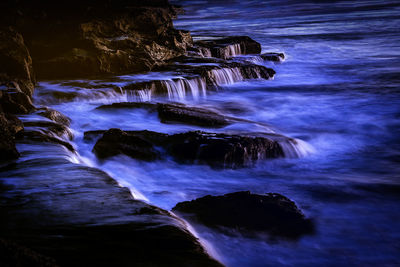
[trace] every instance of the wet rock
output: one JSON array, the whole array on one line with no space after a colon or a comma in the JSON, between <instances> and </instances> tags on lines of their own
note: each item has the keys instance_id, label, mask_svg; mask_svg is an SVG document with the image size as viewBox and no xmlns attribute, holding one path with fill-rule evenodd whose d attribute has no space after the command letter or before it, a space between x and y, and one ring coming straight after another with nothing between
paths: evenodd
<instances>
[{"instance_id":1,"label":"wet rock","mask_svg":"<svg viewBox=\"0 0 400 267\"><path fill-rule=\"evenodd\" d=\"M218 167L233 168L247 166L259 160L263 159L283 157L284 153L278 141L266 137L246 135L233 135L209 133L199 131L195 131L178 134L170 135L148 131L122 131L118 129L111 129L103 133L105 134L98 140L93 149L98 157L104 158L120 154L124 154L136 159L149 160L153 160L161 157L164 151L178 161L185 163L192 163L207 164L214 167Z\"/></svg>"},{"instance_id":2,"label":"wet rock","mask_svg":"<svg viewBox=\"0 0 400 267\"><path fill-rule=\"evenodd\" d=\"M0 161L12 160L18 158L19 154L15 146L15 135L23 130L23 124L18 118L13 115L4 113L0 111Z\"/></svg>"},{"instance_id":3,"label":"wet rock","mask_svg":"<svg viewBox=\"0 0 400 267\"><path fill-rule=\"evenodd\" d=\"M100 110L119 109L134 109L139 108L146 109L152 111L156 111L157 109L157 104L152 103L148 102L120 102L118 103L113 103L109 105L102 105L96 108L96 109Z\"/></svg>"},{"instance_id":4,"label":"wet rock","mask_svg":"<svg viewBox=\"0 0 400 267\"><path fill-rule=\"evenodd\" d=\"M195 125L211 127L221 127L231 124L230 120L222 114L207 109L174 104L158 104L157 107L158 115L162 122L177 122Z\"/></svg>"},{"instance_id":5,"label":"wet rock","mask_svg":"<svg viewBox=\"0 0 400 267\"><path fill-rule=\"evenodd\" d=\"M222 196L212 196L210 195L190 201L178 203L173 209L173 211L211 227L225 227L248 231L260 231L267 232L273 235L288 237L298 237L303 234L312 233L313 227L312 222L308 219L303 214L293 201L284 196L274 193L270 193L261 195L257 194L253 194L248 191L227 194Z\"/></svg>"},{"instance_id":6,"label":"wet rock","mask_svg":"<svg viewBox=\"0 0 400 267\"><path fill-rule=\"evenodd\" d=\"M38 115L40 115L49 119L57 123L68 127L70 125L71 121L72 120L60 112L56 110L50 108L46 108L42 111L38 112Z\"/></svg>"},{"instance_id":7,"label":"wet rock","mask_svg":"<svg viewBox=\"0 0 400 267\"><path fill-rule=\"evenodd\" d=\"M14 164L13 169L5 173L0 168L0 237L29 248L42 255L53 258L61 266L191 266L195 267L212 266L222 265L210 257L197 239L188 231L184 222L168 212L133 198L129 190L118 185L110 176L99 170L72 163L63 158L43 157L43 151L26 151L29 155L29 160L22 159ZM1 186L6 184L11 186Z\"/></svg>"},{"instance_id":8,"label":"wet rock","mask_svg":"<svg viewBox=\"0 0 400 267\"><path fill-rule=\"evenodd\" d=\"M30 143L33 142L49 143L58 144L63 146L72 152L75 152L75 148L68 142L57 137L44 132L32 130L27 130L20 132L16 135L16 139L21 142L22 141Z\"/></svg>"},{"instance_id":9,"label":"wet rock","mask_svg":"<svg viewBox=\"0 0 400 267\"><path fill-rule=\"evenodd\" d=\"M214 167L234 168L246 166L250 165L259 160L273 158L284 157L284 152L278 142L265 137L258 137L242 135L235 135L208 133L197 131L171 135L168 139L168 143L167 148L169 153L178 161L189 163L204 163Z\"/></svg>"},{"instance_id":10,"label":"wet rock","mask_svg":"<svg viewBox=\"0 0 400 267\"><path fill-rule=\"evenodd\" d=\"M141 137L140 134L131 134L122 131L118 129L110 129L104 133L102 137L96 143L92 151L100 158L105 158L115 156L120 154L124 154L133 158L143 160L150 161L159 158L159 154L152 143Z\"/></svg>"},{"instance_id":11,"label":"wet rock","mask_svg":"<svg viewBox=\"0 0 400 267\"><path fill-rule=\"evenodd\" d=\"M264 60L272 61L276 62L280 62L284 60L285 59L285 55L282 53L265 53L259 56Z\"/></svg>"},{"instance_id":12,"label":"wet rock","mask_svg":"<svg viewBox=\"0 0 400 267\"><path fill-rule=\"evenodd\" d=\"M214 57L218 58L227 59L233 57L237 55L254 54L259 54L261 51L261 45L257 42L247 36L231 36L233 37L220 38L222 39L203 40L195 42L195 45L198 49L201 56L208 57Z\"/></svg>"},{"instance_id":13,"label":"wet rock","mask_svg":"<svg viewBox=\"0 0 400 267\"><path fill-rule=\"evenodd\" d=\"M68 127L68 126L58 123L50 121L27 121L29 122L24 122L24 127L27 128L33 129L55 137L66 137L66 138L71 140L73 137L73 135L71 131Z\"/></svg>"}]
</instances>

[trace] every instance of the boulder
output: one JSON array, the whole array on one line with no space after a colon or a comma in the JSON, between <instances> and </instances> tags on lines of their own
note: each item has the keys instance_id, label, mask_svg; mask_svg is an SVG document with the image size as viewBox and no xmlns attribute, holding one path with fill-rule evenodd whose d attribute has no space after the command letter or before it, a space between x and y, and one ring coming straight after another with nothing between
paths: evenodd
<instances>
[{"instance_id":1,"label":"boulder","mask_svg":"<svg viewBox=\"0 0 400 267\"><path fill-rule=\"evenodd\" d=\"M285 55L282 53L274 53L270 52L272 53L265 53L260 55L260 57L264 60L272 61L276 62L280 62L284 60L285 59Z\"/></svg>"},{"instance_id":2,"label":"boulder","mask_svg":"<svg viewBox=\"0 0 400 267\"><path fill-rule=\"evenodd\" d=\"M304 215L294 202L282 195L275 193L261 194L253 194L248 191L242 191L219 196L212 196L210 195L190 201L178 203L172 210L184 216L211 227L225 227L237 229L240 231L258 231L267 232L273 235L288 237L298 237L303 234L312 233L313 225L309 219L306 219Z\"/></svg>"},{"instance_id":3,"label":"boulder","mask_svg":"<svg viewBox=\"0 0 400 267\"><path fill-rule=\"evenodd\" d=\"M211 133L196 131L170 135L148 131L124 131L117 129L111 129L103 133L103 135L96 143L93 150L99 158L105 158L120 154L124 154L136 159L145 160L154 160L162 157L166 153L171 156L176 160L183 163L190 163L207 164L213 167L217 167L234 168L248 166L259 160L273 158L283 157L284 153L278 141L272 140L276 137L272 135L268 139L266 136L238 135L234 135ZM279 138L285 138L280 135Z\"/></svg>"},{"instance_id":4,"label":"boulder","mask_svg":"<svg viewBox=\"0 0 400 267\"><path fill-rule=\"evenodd\" d=\"M17 114L27 114L35 110L35 108L33 105L29 96L22 92L14 90L0 90L0 107L1 105L3 111L8 113Z\"/></svg>"},{"instance_id":5,"label":"boulder","mask_svg":"<svg viewBox=\"0 0 400 267\"><path fill-rule=\"evenodd\" d=\"M38 112L38 115L40 115L49 119L57 123L68 127L70 125L71 121L72 120L60 112L56 110L49 108L44 108Z\"/></svg>"},{"instance_id":6,"label":"boulder","mask_svg":"<svg viewBox=\"0 0 400 267\"><path fill-rule=\"evenodd\" d=\"M247 36L233 36L229 37L207 40L203 40L195 42L195 46L197 47L199 54L205 57L214 57L218 58L227 59L239 55L253 54L257 54L261 53L261 45L257 42Z\"/></svg>"}]
</instances>

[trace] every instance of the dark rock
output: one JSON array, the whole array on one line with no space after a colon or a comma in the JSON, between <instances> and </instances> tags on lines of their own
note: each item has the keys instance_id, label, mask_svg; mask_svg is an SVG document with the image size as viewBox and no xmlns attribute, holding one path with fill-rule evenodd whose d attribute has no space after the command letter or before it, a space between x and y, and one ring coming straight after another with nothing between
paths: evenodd
<instances>
[{"instance_id":1,"label":"dark rock","mask_svg":"<svg viewBox=\"0 0 400 267\"><path fill-rule=\"evenodd\" d=\"M147 109L151 111L156 111L157 109L157 104L152 103L148 102L120 102L118 103L113 103L109 105L102 105L96 108L96 109L100 110L119 109L132 109L140 108Z\"/></svg>"},{"instance_id":2,"label":"dark rock","mask_svg":"<svg viewBox=\"0 0 400 267\"><path fill-rule=\"evenodd\" d=\"M55 262L55 260L51 258L42 255L30 249L15 243L8 240L0 239L0 263L4 266L15 266L22 267L26 266L26 267L30 266L35 267L54 267L59 266Z\"/></svg>"},{"instance_id":3,"label":"dark rock","mask_svg":"<svg viewBox=\"0 0 400 267\"><path fill-rule=\"evenodd\" d=\"M48 108L45 108L44 111L42 111L38 112L38 115L40 115L49 119L57 123L65 126L69 126L71 121L72 120L60 112L56 110Z\"/></svg>"},{"instance_id":4,"label":"dark rock","mask_svg":"<svg viewBox=\"0 0 400 267\"><path fill-rule=\"evenodd\" d=\"M30 97L33 93L35 82L35 78L32 66L32 60L23 38L21 34L17 33L12 27L4 27L4 24L0 24L0 86L4 86L8 89L12 89L25 94ZM2 11L0 11L0 16L4 15Z\"/></svg>"},{"instance_id":5,"label":"dark rock","mask_svg":"<svg viewBox=\"0 0 400 267\"><path fill-rule=\"evenodd\" d=\"M158 115L162 122L178 122L196 125L211 127L220 127L228 125L231 123L225 116L216 112L207 109L174 104L157 104Z\"/></svg>"},{"instance_id":6,"label":"dark rock","mask_svg":"<svg viewBox=\"0 0 400 267\"><path fill-rule=\"evenodd\" d=\"M4 173L4 169L0 169L0 236L4 239L24 246L40 254L52 258L61 266L185 266L201 267L206 266L222 266L210 257L197 239L188 231L184 222L168 212L133 198L129 190L120 186L110 176L99 170L72 163L62 157L44 157L42 151L24 151L29 154L29 160L22 159L14 164L13 168ZM4 261L0 265L4 266Z\"/></svg>"},{"instance_id":7,"label":"dark rock","mask_svg":"<svg viewBox=\"0 0 400 267\"><path fill-rule=\"evenodd\" d=\"M172 210L185 216L194 215L196 220L210 227L220 227L218 226L233 228L246 231L264 231L274 235L289 237L297 237L303 234L312 233L313 227L311 220L305 218L304 214L300 211L293 201L279 194L273 193L263 194L265 195L252 194L248 191L232 193L221 196L207 196L190 201L178 203Z\"/></svg>"},{"instance_id":8,"label":"dark rock","mask_svg":"<svg viewBox=\"0 0 400 267\"><path fill-rule=\"evenodd\" d=\"M22 92L17 91L3 90L5 91L0 91L0 107L1 105L3 111L8 113L17 114L27 114L36 109L33 105L29 96Z\"/></svg>"},{"instance_id":9,"label":"dark rock","mask_svg":"<svg viewBox=\"0 0 400 267\"><path fill-rule=\"evenodd\" d=\"M19 154L15 146L15 135L19 132L23 130L23 125L21 121L16 117L10 114L5 114L0 111L0 161L11 160L18 158Z\"/></svg>"},{"instance_id":10,"label":"dark rock","mask_svg":"<svg viewBox=\"0 0 400 267\"><path fill-rule=\"evenodd\" d=\"M103 134L102 138L97 141L93 149L94 153L100 158L105 158L115 156L120 154L124 154L136 159L144 160L149 161L159 158L159 154L152 144L143 138L139 135L133 135L122 131L118 129L110 129Z\"/></svg>"},{"instance_id":11,"label":"dark rock","mask_svg":"<svg viewBox=\"0 0 400 267\"><path fill-rule=\"evenodd\" d=\"M199 52L202 56L209 57L213 57L225 59L238 55L253 54L259 54L261 51L261 45L257 42L247 36L233 36L219 39L205 40L195 42L195 46L198 48Z\"/></svg>"},{"instance_id":12,"label":"dark rock","mask_svg":"<svg viewBox=\"0 0 400 267\"><path fill-rule=\"evenodd\" d=\"M70 143L59 138L40 131L30 130L26 130L21 132L20 132L16 135L16 139L21 142L21 141L30 142L41 142L58 144L63 146L72 152L76 152L74 148Z\"/></svg>"},{"instance_id":13,"label":"dark rock","mask_svg":"<svg viewBox=\"0 0 400 267\"><path fill-rule=\"evenodd\" d=\"M250 165L259 160L263 159L283 157L284 155L282 148L277 141L264 137L258 137L242 135L233 135L209 133L195 131L179 134L171 135L168 139L168 143L167 147L168 151L176 160L191 163L204 163L214 167L236 168Z\"/></svg>"},{"instance_id":14,"label":"dark rock","mask_svg":"<svg viewBox=\"0 0 400 267\"><path fill-rule=\"evenodd\" d=\"M258 160L272 158L283 157L284 155L282 148L278 142L265 136L235 135L208 133L197 131L171 135L164 134L148 131L122 131L118 129L112 129L105 132L102 137L98 140L93 149L98 157L104 158L120 154L124 154L136 159L149 160L160 158L162 154L158 148L162 148L177 161L188 163L194 163L207 164L214 167L220 167L233 168L246 166L251 164Z\"/></svg>"},{"instance_id":15,"label":"dark rock","mask_svg":"<svg viewBox=\"0 0 400 267\"><path fill-rule=\"evenodd\" d=\"M272 61L276 62L280 62L284 60L285 59L285 55L282 53L265 53L259 56L264 60Z\"/></svg>"},{"instance_id":16,"label":"dark rock","mask_svg":"<svg viewBox=\"0 0 400 267\"><path fill-rule=\"evenodd\" d=\"M66 137L71 140L73 137L73 135L69 128L65 125L56 122L48 121L27 121L29 122L24 122L24 127L36 130L38 130L48 135L56 136L61 137Z\"/></svg>"},{"instance_id":17,"label":"dark rock","mask_svg":"<svg viewBox=\"0 0 400 267\"><path fill-rule=\"evenodd\" d=\"M186 47L192 45L192 39L189 32L176 30L173 26L172 20L176 15L175 9L166 1L153 0L145 1L140 0L124 1L85 1L70 1L56 4L49 1L38 3L27 1L6 1L3 5L0 14L5 25L9 24L14 25L23 36L33 59L35 72L40 79L79 77L86 77L108 73L113 74L130 73L150 70L154 67L163 64L166 60L183 55L186 51Z\"/></svg>"}]
</instances>

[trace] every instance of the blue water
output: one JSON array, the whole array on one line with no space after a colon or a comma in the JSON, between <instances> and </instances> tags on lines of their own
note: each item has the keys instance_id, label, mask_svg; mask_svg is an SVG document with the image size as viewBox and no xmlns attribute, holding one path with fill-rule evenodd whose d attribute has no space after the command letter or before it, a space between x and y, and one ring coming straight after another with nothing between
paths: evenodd
<instances>
[{"instance_id":1,"label":"blue water","mask_svg":"<svg viewBox=\"0 0 400 267\"><path fill-rule=\"evenodd\" d=\"M242 190L250 190L256 193L278 192L294 200L307 216L315 221L316 233L294 241L265 237L247 237L237 233L226 234L198 225L192 225L200 237L209 244L214 256L228 266L400 266L400 45L400 2L394 1L246 1L173 1L184 6L186 12L173 22L177 28L190 30L195 39L212 36L247 35L261 43L263 52L284 52L287 58L282 64L262 63L278 72L274 80L262 81L258 80L236 83L196 99L188 98L182 102L215 109L229 115L253 121L257 123L238 123L219 129L209 129L193 126L161 123L156 114L142 109L122 110L94 110L101 104L132 100L128 96L109 89L83 89L63 84L63 81L41 82L35 94L35 104L46 104L64 113L72 119L73 143L79 153L70 159L75 163L99 168L107 172L122 185L129 187L134 196L166 209L171 209L176 203L210 194L222 194ZM120 156L104 161L98 161L91 151L95 142L83 141L83 133L88 130L107 129L114 127L129 130L149 130L172 133L198 129L217 132L250 131L272 131L302 140L302 146L306 152L302 158L290 158L259 162L253 168L216 170L202 165L183 165L167 160L147 163ZM151 73L136 75L125 75L108 83L122 86L126 80L156 79L176 77L173 73ZM53 91L77 94L73 99L54 97ZM165 97L160 96L152 101L168 101ZM53 157L55 152L41 151ZM96 84L104 81L83 81Z\"/></svg>"}]
</instances>

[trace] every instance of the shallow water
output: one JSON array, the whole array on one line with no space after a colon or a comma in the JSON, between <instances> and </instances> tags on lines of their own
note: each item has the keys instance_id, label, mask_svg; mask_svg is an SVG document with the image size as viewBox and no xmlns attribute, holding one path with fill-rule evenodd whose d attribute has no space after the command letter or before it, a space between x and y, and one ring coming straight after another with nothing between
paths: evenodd
<instances>
[{"instance_id":1,"label":"shallow water","mask_svg":"<svg viewBox=\"0 0 400 267\"><path fill-rule=\"evenodd\" d=\"M266 266L285 265L308 266L313 265L336 266L340 264L361 266L377 264L385 266L400 265L400 145L400 3L393 1L336 1L328 3L319 1L196 1L174 1L185 6L186 13L174 22L177 28L190 30L197 39L209 36L248 35L262 44L263 52L285 52L286 60L282 63L258 62L276 70L277 74L273 80L253 80L226 85L216 91L209 91L195 95L179 95L174 99L155 95L133 96L114 89L130 81L180 78L177 73L154 73L123 76L104 81L80 81L93 84L110 84L109 88L85 89L60 81L42 82L35 94L36 104L46 104L72 118L73 142L78 154L67 153L61 156L75 163L99 168L107 172L122 185L128 187L134 196L166 209L171 209L176 203L210 194L216 195L242 190L250 190L255 193L278 192L294 200L316 224L316 233L294 241L265 237L246 237L237 233L223 234L199 225L193 225L199 235L217 251L215 256L228 266ZM171 160L152 162L143 162L120 156L104 161L98 161L91 151L95 141L83 141L83 132L102 129L119 128L126 130L150 130L168 133L174 133L198 129L211 132L273 132L299 139L302 158L283 158L259 162L250 168L234 169L215 169L200 165L181 165ZM99 105L133 100L178 101L193 105L208 107L255 123L237 123L223 128L215 129L184 125L160 123L156 113L142 109L96 110ZM57 151L43 150L43 157L56 157ZM21 144L19 148L36 151L41 149ZM30 152L24 152L23 159L30 159ZM34 119L28 115L26 120Z\"/></svg>"}]
</instances>

